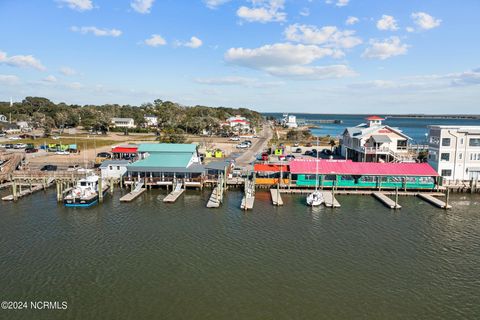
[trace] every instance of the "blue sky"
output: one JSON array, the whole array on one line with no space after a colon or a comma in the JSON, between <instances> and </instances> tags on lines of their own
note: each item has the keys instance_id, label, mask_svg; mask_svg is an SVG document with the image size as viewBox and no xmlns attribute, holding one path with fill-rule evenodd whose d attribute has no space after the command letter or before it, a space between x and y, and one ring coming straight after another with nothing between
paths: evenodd
<instances>
[{"instance_id":1,"label":"blue sky","mask_svg":"<svg viewBox=\"0 0 480 320\"><path fill-rule=\"evenodd\" d=\"M44 96L58 102L85 104L117 103L122 104L140 104L157 98L173 100L189 105L200 104L215 106L247 107L262 111L314 112L319 113L479 113L480 89L480 19L480 1L412 0L393 1L377 0L21 0L0 0L0 100L19 100L28 95Z\"/></svg>"}]
</instances>

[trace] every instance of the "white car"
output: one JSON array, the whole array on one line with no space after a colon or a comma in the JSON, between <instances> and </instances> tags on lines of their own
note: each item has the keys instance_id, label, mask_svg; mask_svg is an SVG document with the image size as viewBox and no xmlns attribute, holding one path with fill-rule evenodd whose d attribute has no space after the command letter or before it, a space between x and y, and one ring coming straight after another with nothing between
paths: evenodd
<instances>
[{"instance_id":1,"label":"white car","mask_svg":"<svg viewBox=\"0 0 480 320\"><path fill-rule=\"evenodd\" d=\"M240 144L239 144L235 147L239 149L244 149L249 147L249 145L247 144L242 143Z\"/></svg>"},{"instance_id":2,"label":"white car","mask_svg":"<svg viewBox=\"0 0 480 320\"><path fill-rule=\"evenodd\" d=\"M21 138L17 136L12 136L7 139L11 140L21 140Z\"/></svg>"},{"instance_id":3,"label":"white car","mask_svg":"<svg viewBox=\"0 0 480 320\"><path fill-rule=\"evenodd\" d=\"M233 141L240 141L240 138L238 137L232 137L228 140Z\"/></svg>"},{"instance_id":4,"label":"white car","mask_svg":"<svg viewBox=\"0 0 480 320\"><path fill-rule=\"evenodd\" d=\"M53 140L57 140L60 139L60 136L53 136L52 138Z\"/></svg>"},{"instance_id":5,"label":"white car","mask_svg":"<svg viewBox=\"0 0 480 320\"><path fill-rule=\"evenodd\" d=\"M58 151L56 152L55 153L55 154L60 155L67 155L71 154L67 151Z\"/></svg>"},{"instance_id":6,"label":"white car","mask_svg":"<svg viewBox=\"0 0 480 320\"><path fill-rule=\"evenodd\" d=\"M28 146L26 144L22 144L18 143L20 144L16 144L12 147L15 149L24 149Z\"/></svg>"}]
</instances>

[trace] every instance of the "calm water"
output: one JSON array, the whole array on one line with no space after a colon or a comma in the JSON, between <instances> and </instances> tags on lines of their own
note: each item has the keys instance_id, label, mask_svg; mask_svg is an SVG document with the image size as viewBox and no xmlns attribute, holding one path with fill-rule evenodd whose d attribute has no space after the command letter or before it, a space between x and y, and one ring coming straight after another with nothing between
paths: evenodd
<instances>
[{"instance_id":1,"label":"calm water","mask_svg":"<svg viewBox=\"0 0 480 320\"><path fill-rule=\"evenodd\" d=\"M475 120L463 119L428 119L396 118L388 118L383 123L393 127L397 127L403 130L405 134L412 138L412 142L416 144L423 144L426 140L425 133L428 133L427 125L459 125L472 126L470 125L480 126L480 119ZM313 129L312 132L314 135L323 136L329 135L333 137L340 136L346 127L353 127L365 122L366 115L318 114L291 114L296 115L298 120L306 120L307 122L313 120L342 120L343 124L316 124L320 129ZM273 114L266 114L281 118L282 114L277 113Z\"/></svg>"},{"instance_id":2,"label":"calm water","mask_svg":"<svg viewBox=\"0 0 480 320\"><path fill-rule=\"evenodd\" d=\"M400 198L403 209L398 212L389 211L370 196L339 196L342 208L334 210L323 208L313 210L304 206L304 196L284 196L285 206L277 209L271 205L269 193L258 192L254 210L246 213L238 209L241 199L241 192L229 192L225 204L219 210L205 209L208 193L189 191L175 205L162 204L165 191L153 190L131 204L119 204L119 191L100 206L84 210L66 209L56 204L54 192L36 194L15 204L0 203L0 287L3 300L28 300L37 299L68 301L68 311L0 311L0 319L335 319L480 319L480 196L454 195L452 201L454 209L447 212L435 208L414 197Z\"/></svg>"}]
</instances>

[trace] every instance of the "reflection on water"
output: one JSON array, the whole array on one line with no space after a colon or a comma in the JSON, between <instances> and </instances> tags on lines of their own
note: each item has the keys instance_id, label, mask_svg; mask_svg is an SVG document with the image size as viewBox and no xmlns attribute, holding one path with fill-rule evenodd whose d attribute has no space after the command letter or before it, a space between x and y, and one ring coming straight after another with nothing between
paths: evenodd
<instances>
[{"instance_id":1,"label":"reflection on water","mask_svg":"<svg viewBox=\"0 0 480 320\"><path fill-rule=\"evenodd\" d=\"M474 195L452 195L451 202L454 207L451 211L440 210L415 197L400 197L401 211L388 210L371 196L337 196L343 207L336 209L321 207L310 208L305 205L305 195L283 195L284 207L272 207L269 192L257 192L254 211L240 211L241 192L229 191L221 208L215 209L204 208L210 193L189 190L174 204L163 204L166 190L152 190L147 192L134 202L126 204L118 201L120 193L107 197L104 204L88 209L67 209L56 203L53 191L36 194L14 204L2 203L0 209L0 285L3 299L14 300L49 299L68 300L69 308L66 312L22 313L23 318L65 319L146 318L178 319L480 319L479 295L480 281L480 222L479 197ZM16 318L18 314L1 312L1 318Z\"/></svg>"}]
</instances>

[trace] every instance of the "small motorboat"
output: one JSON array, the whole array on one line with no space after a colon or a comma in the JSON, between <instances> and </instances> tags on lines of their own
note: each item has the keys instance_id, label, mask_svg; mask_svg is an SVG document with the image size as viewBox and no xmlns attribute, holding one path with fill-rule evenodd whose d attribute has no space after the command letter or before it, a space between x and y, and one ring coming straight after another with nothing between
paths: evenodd
<instances>
[{"instance_id":1,"label":"small motorboat","mask_svg":"<svg viewBox=\"0 0 480 320\"><path fill-rule=\"evenodd\" d=\"M67 207L89 207L98 203L99 196L99 192L105 194L108 189L108 186L103 186L102 189L104 190L99 190L99 176L95 175L91 175L78 181L76 187L71 190L64 198L64 205Z\"/></svg>"},{"instance_id":2,"label":"small motorboat","mask_svg":"<svg viewBox=\"0 0 480 320\"><path fill-rule=\"evenodd\" d=\"M306 201L309 206L319 206L323 204L324 203L324 199L322 193L318 191L314 191L314 192L308 195Z\"/></svg>"}]
</instances>

